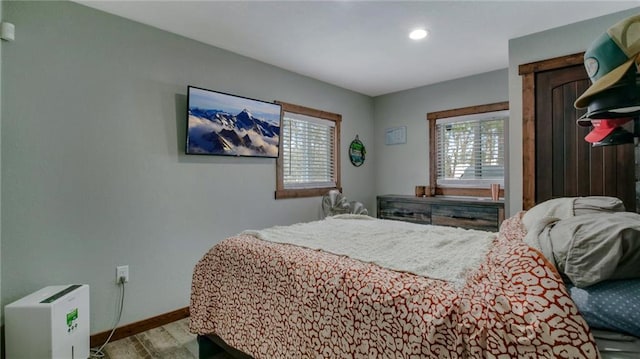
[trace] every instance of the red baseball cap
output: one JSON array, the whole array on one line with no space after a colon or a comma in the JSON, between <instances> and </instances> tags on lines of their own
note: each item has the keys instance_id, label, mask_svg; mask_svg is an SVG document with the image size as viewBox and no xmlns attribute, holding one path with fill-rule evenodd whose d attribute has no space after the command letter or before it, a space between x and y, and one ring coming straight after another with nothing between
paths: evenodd
<instances>
[{"instance_id":1,"label":"red baseball cap","mask_svg":"<svg viewBox=\"0 0 640 359\"><path fill-rule=\"evenodd\" d=\"M623 125L631 120L631 118L621 118L617 119L592 119L591 123L594 129L585 136L585 140L590 143L600 142L609 135L617 128Z\"/></svg>"}]
</instances>

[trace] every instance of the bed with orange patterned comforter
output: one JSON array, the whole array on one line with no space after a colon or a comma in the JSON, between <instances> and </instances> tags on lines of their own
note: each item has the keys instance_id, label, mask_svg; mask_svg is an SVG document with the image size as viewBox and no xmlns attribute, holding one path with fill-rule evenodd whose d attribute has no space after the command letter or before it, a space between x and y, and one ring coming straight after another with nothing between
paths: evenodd
<instances>
[{"instance_id":1,"label":"bed with orange patterned comforter","mask_svg":"<svg viewBox=\"0 0 640 359\"><path fill-rule=\"evenodd\" d=\"M231 346L256 358L479 358L598 358L599 354L590 331L567 292L560 276L541 254L521 241L525 233L518 214L504 222L483 263L468 275L465 285L458 287L448 282L383 268L377 265L317 250L265 241L249 235L231 237L214 246L196 265L193 276L190 310L192 332L201 335L214 334Z\"/></svg>"}]
</instances>

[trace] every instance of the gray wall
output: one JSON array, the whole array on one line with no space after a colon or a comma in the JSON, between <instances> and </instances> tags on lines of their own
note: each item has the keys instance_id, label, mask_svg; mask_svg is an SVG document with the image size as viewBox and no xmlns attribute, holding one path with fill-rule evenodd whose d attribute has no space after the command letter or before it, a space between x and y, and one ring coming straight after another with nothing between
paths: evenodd
<instances>
[{"instance_id":1,"label":"gray wall","mask_svg":"<svg viewBox=\"0 0 640 359\"><path fill-rule=\"evenodd\" d=\"M429 153L427 113L470 106L506 101L508 97L507 87L508 77L507 68L473 76L377 97L374 99L375 141L376 153L376 194L413 194L415 185L429 185ZM407 131L407 144L385 145L385 129L406 125Z\"/></svg>"},{"instance_id":2,"label":"gray wall","mask_svg":"<svg viewBox=\"0 0 640 359\"><path fill-rule=\"evenodd\" d=\"M17 41L3 44L2 53L2 225L2 306L46 285L87 282L91 287L91 333L107 330L113 323L119 287L115 284L115 266L127 264L131 267L122 325L188 306L192 269L198 259L215 243L242 230L319 219L320 198L275 200L275 159L184 156L186 87L192 85L268 101L280 100L342 114L342 183L347 198L362 201L370 208L374 208L374 168L370 160L357 169L350 164L346 149L357 133L367 147L369 156L375 157L372 123L372 99L210 46L69 2L4 2L4 18L16 25Z\"/></svg>"},{"instance_id":3,"label":"gray wall","mask_svg":"<svg viewBox=\"0 0 640 359\"><path fill-rule=\"evenodd\" d=\"M1 157L1 138L2 116L2 80L2 49L4 46L4 42L0 47L0 159ZM2 240L1 242L2 234L2 222L1 215L2 211L1 190L0 192L0 289L2 288L1 273L1 266ZM3 12L4 0L0 0L0 20L4 20L3 16ZM1 314L0 312L0 323L3 323L4 311L3 309ZM2 347L3 342L4 341L0 340L0 353L3 352ZM2 174L2 166L0 160L0 179ZM1 289L0 291L0 299L1 297Z\"/></svg>"},{"instance_id":4,"label":"gray wall","mask_svg":"<svg viewBox=\"0 0 640 359\"><path fill-rule=\"evenodd\" d=\"M509 192L507 211L508 215L513 215L522 209L523 182L522 167L522 80L518 72L518 67L523 64L576 53L584 51L596 38L606 31L608 27L625 18L636 14L640 11L640 7L634 9L596 18L562 27L511 40L509 44L509 88L510 116L509 143L509 181L507 185Z\"/></svg>"}]
</instances>

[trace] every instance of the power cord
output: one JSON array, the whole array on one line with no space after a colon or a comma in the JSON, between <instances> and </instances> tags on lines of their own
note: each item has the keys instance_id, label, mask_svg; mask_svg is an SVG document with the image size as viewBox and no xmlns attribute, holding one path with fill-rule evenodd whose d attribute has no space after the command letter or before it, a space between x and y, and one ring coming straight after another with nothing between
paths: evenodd
<instances>
[{"instance_id":1,"label":"power cord","mask_svg":"<svg viewBox=\"0 0 640 359\"><path fill-rule=\"evenodd\" d=\"M126 281L124 276L119 278L119 283L121 287L121 292L118 317L108 337L104 343L98 349L92 348L90 351L90 359L98 358L102 358L106 355L102 351L103 349L109 342L113 335L120 322L123 310L124 299L125 295L125 285Z\"/></svg>"}]
</instances>

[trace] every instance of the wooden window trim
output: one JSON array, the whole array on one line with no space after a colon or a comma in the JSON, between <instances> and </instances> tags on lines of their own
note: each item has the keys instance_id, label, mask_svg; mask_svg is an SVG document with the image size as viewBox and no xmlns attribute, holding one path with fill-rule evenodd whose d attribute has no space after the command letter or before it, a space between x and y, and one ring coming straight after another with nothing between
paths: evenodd
<instances>
[{"instance_id":1,"label":"wooden window trim","mask_svg":"<svg viewBox=\"0 0 640 359\"><path fill-rule=\"evenodd\" d=\"M505 101L491 104L473 106L462 108L433 112L427 114L427 118L429 130L429 179L431 195L451 195L462 196L487 197L491 195L490 187L486 189L480 188L461 188L449 187L443 188L437 187L437 158L436 135L436 120L444 118L454 117L482 113L500 111L509 109L509 102ZM504 189L501 187L499 196L504 198Z\"/></svg>"},{"instance_id":2,"label":"wooden window trim","mask_svg":"<svg viewBox=\"0 0 640 359\"><path fill-rule=\"evenodd\" d=\"M340 127L342 116L338 114L311 108L302 106L279 101L274 101L281 106L281 118L284 118L284 113L287 112L310 116L335 122L335 134L336 138L334 152L334 170L336 187L325 187L297 189L284 189L283 159L283 140L280 141L279 155L276 161L276 184L275 199L298 198L322 196L332 189L337 189L342 191L340 169Z\"/></svg>"},{"instance_id":3,"label":"wooden window trim","mask_svg":"<svg viewBox=\"0 0 640 359\"><path fill-rule=\"evenodd\" d=\"M535 205L535 170L536 166L535 159L535 120L536 116L535 107L535 77L537 73L582 64L584 52L573 54L535 62L524 64L519 66L519 73L522 77L522 118L523 164L523 209L527 210L531 208Z\"/></svg>"}]
</instances>

